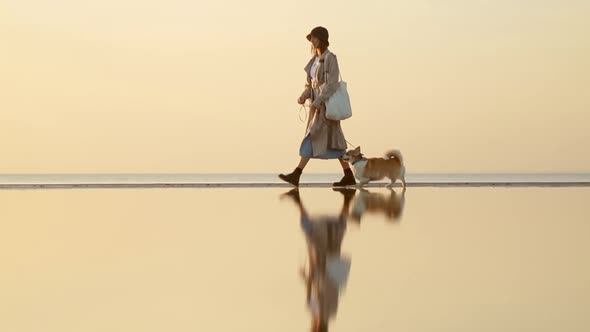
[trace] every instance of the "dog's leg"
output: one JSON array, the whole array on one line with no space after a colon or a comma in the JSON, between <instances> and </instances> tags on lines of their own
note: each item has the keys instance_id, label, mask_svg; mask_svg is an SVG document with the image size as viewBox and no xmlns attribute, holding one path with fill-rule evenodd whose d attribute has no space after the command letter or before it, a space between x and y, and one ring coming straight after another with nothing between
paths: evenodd
<instances>
[{"instance_id":1,"label":"dog's leg","mask_svg":"<svg viewBox=\"0 0 590 332\"><path fill-rule=\"evenodd\" d=\"M390 183L386 185L386 187L391 188L393 187L396 181L396 179L394 178L390 178Z\"/></svg>"},{"instance_id":2,"label":"dog's leg","mask_svg":"<svg viewBox=\"0 0 590 332\"><path fill-rule=\"evenodd\" d=\"M404 189L406 188L405 173L405 167L403 167L400 175L400 179L402 183L402 185Z\"/></svg>"}]
</instances>

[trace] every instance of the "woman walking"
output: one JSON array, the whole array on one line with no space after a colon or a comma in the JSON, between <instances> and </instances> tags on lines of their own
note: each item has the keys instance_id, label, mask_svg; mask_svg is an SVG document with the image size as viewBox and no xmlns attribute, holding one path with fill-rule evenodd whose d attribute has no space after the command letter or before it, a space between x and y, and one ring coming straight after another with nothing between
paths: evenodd
<instances>
[{"instance_id":1,"label":"woman walking","mask_svg":"<svg viewBox=\"0 0 590 332\"><path fill-rule=\"evenodd\" d=\"M329 42L328 30L321 26L313 29L306 37L312 44L313 57L304 68L307 75L307 81L305 89L297 101L302 106L308 98L311 102L310 111L306 128L306 134L301 144L299 153L301 158L297 167L289 174L279 174L279 178L293 185L298 187L301 174L310 159L337 159L342 167L344 174L343 178L338 182L333 183L334 186L344 186L357 184L347 161L341 159L346 151L346 141L339 121L327 120L325 102L336 90L338 86L339 68L336 56L328 50Z\"/></svg>"}]
</instances>

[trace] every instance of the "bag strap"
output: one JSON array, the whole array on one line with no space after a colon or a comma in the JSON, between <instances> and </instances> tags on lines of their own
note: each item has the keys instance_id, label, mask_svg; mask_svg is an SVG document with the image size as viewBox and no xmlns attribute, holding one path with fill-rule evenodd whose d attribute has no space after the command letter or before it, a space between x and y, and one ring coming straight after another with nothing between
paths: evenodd
<instances>
[{"instance_id":1,"label":"bag strap","mask_svg":"<svg viewBox=\"0 0 590 332\"><path fill-rule=\"evenodd\" d=\"M325 56L324 61L324 74L326 78L326 82L328 81L327 76L328 78L327 65L327 59L329 54ZM341 76L341 72L339 69L339 77L340 81L343 81L342 74ZM332 53L330 52L330 54L334 54ZM334 57L336 56L334 55L333 55Z\"/></svg>"}]
</instances>

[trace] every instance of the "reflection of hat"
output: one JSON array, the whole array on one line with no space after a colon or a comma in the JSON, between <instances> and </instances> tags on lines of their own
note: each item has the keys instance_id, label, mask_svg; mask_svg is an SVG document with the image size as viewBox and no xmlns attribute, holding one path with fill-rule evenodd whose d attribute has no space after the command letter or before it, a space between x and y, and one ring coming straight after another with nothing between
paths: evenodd
<instances>
[{"instance_id":1,"label":"reflection of hat","mask_svg":"<svg viewBox=\"0 0 590 332\"><path fill-rule=\"evenodd\" d=\"M313 36L317 38L322 41L328 42L329 36L328 30L323 27L320 26L313 28L310 33L306 36L307 40L310 41L312 36Z\"/></svg>"}]
</instances>

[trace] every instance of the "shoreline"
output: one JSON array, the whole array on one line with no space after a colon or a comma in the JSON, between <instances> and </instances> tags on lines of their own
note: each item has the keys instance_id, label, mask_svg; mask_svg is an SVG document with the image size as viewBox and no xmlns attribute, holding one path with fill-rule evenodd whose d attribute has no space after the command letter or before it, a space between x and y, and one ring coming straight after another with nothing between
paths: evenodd
<instances>
[{"instance_id":1,"label":"shoreline","mask_svg":"<svg viewBox=\"0 0 590 332\"><path fill-rule=\"evenodd\" d=\"M28 184L0 184L0 190L9 189L99 189L103 188L108 189L159 188L287 188L294 187L286 183L72 183L52 184L30 183ZM590 187L590 182L413 182L415 183L408 182L406 187L431 187L435 188L458 187ZM305 188L329 188L333 187L331 183L301 183L298 187ZM385 188L387 183L383 182L371 183L364 186L366 188ZM402 184L396 183L393 188L400 188Z\"/></svg>"}]
</instances>

